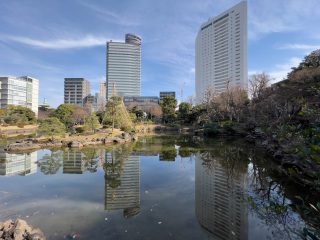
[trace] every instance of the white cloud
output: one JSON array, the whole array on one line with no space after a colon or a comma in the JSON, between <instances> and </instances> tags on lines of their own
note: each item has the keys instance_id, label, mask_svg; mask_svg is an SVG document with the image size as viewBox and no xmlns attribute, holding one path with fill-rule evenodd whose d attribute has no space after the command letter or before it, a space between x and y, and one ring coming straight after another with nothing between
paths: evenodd
<instances>
[{"instance_id":1,"label":"white cloud","mask_svg":"<svg viewBox=\"0 0 320 240\"><path fill-rule=\"evenodd\" d=\"M280 46L279 49L284 49L301 50L308 50L312 51L315 50L320 49L320 45L316 45L300 44L285 44L287 45Z\"/></svg>"},{"instance_id":2,"label":"white cloud","mask_svg":"<svg viewBox=\"0 0 320 240\"><path fill-rule=\"evenodd\" d=\"M290 58L288 62L283 64L279 64L275 66L274 70L270 71L269 73L272 78L274 78L274 81L272 82L277 82L282 80L286 78L288 73L290 72L292 67L297 67L302 60L303 59L296 57L292 57L294 58Z\"/></svg>"},{"instance_id":3,"label":"white cloud","mask_svg":"<svg viewBox=\"0 0 320 240\"><path fill-rule=\"evenodd\" d=\"M85 48L90 47L101 46L105 45L109 38L92 36L84 36L86 37L76 39L76 38L49 40L42 40L34 39L26 37L14 36L4 36L4 40L7 41L12 41L39 48L54 49L60 49L81 48ZM117 41L119 40L115 40L113 41Z\"/></svg>"}]
</instances>

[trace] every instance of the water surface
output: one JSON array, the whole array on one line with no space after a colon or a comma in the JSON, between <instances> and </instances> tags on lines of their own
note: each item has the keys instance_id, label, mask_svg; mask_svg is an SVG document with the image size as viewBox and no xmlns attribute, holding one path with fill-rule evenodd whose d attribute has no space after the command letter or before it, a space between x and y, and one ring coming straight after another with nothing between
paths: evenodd
<instances>
[{"instance_id":1,"label":"water surface","mask_svg":"<svg viewBox=\"0 0 320 240\"><path fill-rule=\"evenodd\" d=\"M301 239L304 231L315 232L319 226L313 215L303 214L302 208L297 208L297 203L307 199L309 195L275 171L276 166L262 153L241 141L230 141L218 139L196 142L187 137L155 137L140 139L137 143L103 148L91 148L79 150L42 150L31 153L19 154L10 154L0 151L0 221L8 219L22 218L42 230L49 239L268 239Z\"/></svg>"}]
</instances>

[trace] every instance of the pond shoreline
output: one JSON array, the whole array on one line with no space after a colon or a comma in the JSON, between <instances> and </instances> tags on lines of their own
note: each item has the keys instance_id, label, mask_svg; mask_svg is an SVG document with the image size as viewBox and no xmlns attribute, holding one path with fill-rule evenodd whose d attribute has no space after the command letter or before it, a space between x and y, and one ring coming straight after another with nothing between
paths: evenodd
<instances>
[{"instance_id":1,"label":"pond shoreline","mask_svg":"<svg viewBox=\"0 0 320 240\"><path fill-rule=\"evenodd\" d=\"M121 135L113 137L92 138L94 135L90 135L84 140L80 139L74 140L64 140L66 139L58 140L50 140L52 139L39 140L35 138L24 139L16 141L15 143L11 143L6 146L4 150L7 152L15 152L30 151L42 149L65 148L63 147L74 148L80 148L90 146L100 145L121 144L135 141L138 139L137 135L128 133L122 133ZM92 139L89 140L90 136Z\"/></svg>"}]
</instances>

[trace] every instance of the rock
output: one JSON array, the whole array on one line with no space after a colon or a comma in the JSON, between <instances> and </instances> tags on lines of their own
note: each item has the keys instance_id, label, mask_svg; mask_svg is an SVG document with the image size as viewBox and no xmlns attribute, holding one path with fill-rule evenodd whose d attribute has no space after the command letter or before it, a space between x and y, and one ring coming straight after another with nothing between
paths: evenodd
<instances>
[{"instance_id":1,"label":"rock","mask_svg":"<svg viewBox=\"0 0 320 240\"><path fill-rule=\"evenodd\" d=\"M14 235L14 239L17 240L24 240L24 236L26 232L31 232L32 228L27 224L27 222L21 219L17 219L15 223Z\"/></svg>"},{"instance_id":2,"label":"rock","mask_svg":"<svg viewBox=\"0 0 320 240\"><path fill-rule=\"evenodd\" d=\"M112 139L112 142L117 143L121 143L125 142L125 140L121 138L117 137L110 138Z\"/></svg>"},{"instance_id":3,"label":"rock","mask_svg":"<svg viewBox=\"0 0 320 240\"><path fill-rule=\"evenodd\" d=\"M77 141L73 141L69 143L68 146L68 147L73 148L79 148L83 147L83 144L80 142Z\"/></svg>"},{"instance_id":4,"label":"rock","mask_svg":"<svg viewBox=\"0 0 320 240\"><path fill-rule=\"evenodd\" d=\"M31 232L30 236L31 240L42 240L46 239L43 233L40 229L36 228L35 230L34 228Z\"/></svg>"},{"instance_id":5,"label":"rock","mask_svg":"<svg viewBox=\"0 0 320 240\"><path fill-rule=\"evenodd\" d=\"M134 134L131 136L132 141L137 141L138 140L138 136Z\"/></svg>"},{"instance_id":6,"label":"rock","mask_svg":"<svg viewBox=\"0 0 320 240\"><path fill-rule=\"evenodd\" d=\"M11 220L7 220L7 221L3 223L3 231L6 232L10 231L13 227L14 226L14 222L10 219Z\"/></svg>"}]
</instances>

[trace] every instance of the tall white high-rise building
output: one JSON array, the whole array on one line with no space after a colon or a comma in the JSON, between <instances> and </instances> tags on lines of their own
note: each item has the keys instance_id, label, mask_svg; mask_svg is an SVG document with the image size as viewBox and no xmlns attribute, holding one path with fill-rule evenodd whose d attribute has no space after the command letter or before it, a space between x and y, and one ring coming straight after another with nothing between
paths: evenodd
<instances>
[{"instance_id":1,"label":"tall white high-rise building","mask_svg":"<svg viewBox=\"0 0 320 240\"><path fill-rule=\"evenodd\" d=\"M195 76L196 100L198 104L202 102L207 91L209 90L218 93L226 91L228 87L239 87L243 89L247 89L247 35L247 2L244 1L215 17L211 18L206 22L202 24L196 39L196 45Z\"/></svg>"},{"instance_id":2,"label":"tall white high-rise building","mask_svg":"<svg viewBox=\"0 0 320 240\"><path fill-rule=\"evenodd\" d=\"M112 42L114 41L107 42L106 78L107 90L107 100L111 97L113 93L117 94L119 96L140 96L141 92L141 38L133 34L126 34L125 38L125 42Z\"/></svg>"},{"instance_id":3,"label":"tall white high-rise building","mask_svg":"<svg viewBox=\"0 0 320 240\"><path fill-rule=\"evenodd\" d=\"M39 87L39 80L28 76L16 77L6 76L8 77L0 77L0 108L6 108L10 105L15 105L24 106L29 108L38 116Z\"/></svg>"}]
</instances>

